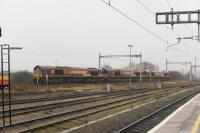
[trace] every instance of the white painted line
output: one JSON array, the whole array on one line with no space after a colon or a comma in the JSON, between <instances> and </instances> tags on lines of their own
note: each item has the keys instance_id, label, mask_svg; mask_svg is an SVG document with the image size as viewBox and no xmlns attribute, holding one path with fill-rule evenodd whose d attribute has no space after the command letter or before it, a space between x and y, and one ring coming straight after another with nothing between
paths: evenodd
<instances>
[{"instance_id":1,"label":"white painted line","mask_svg":"<svg viewBox=\"0 0 200 133\"><path fill-rule=\"evenodd\" d=\"M200 96L200 94L197 95L186 103L180 107L174 112L166 118L160 123L149 131L147 132L149 133L153 133L157 130L161 128L161 126L163 126L165 124L173 117L178 113L184 108L185 108L185 106L189 105L194 99Z\"/></svg>"},{"instance_id":2,"label":"white painted line","mask_svg":"<svg viewBox=\"0 0 200 133\"><path fill-rule=\"evenodd\" d=\"M118 115L132 110L146 105L153 102L158 101L156 100L150 102L140 105L139 105L133 108L125 110L121 112L116 113L108 116L104 117L103 118L88 122L87 124L83 124L79 126L71 128L67 130L60 132L61 133L67 133L78 129L92 124L98 122L112 117Z\"/></svg>"}]
</instances>

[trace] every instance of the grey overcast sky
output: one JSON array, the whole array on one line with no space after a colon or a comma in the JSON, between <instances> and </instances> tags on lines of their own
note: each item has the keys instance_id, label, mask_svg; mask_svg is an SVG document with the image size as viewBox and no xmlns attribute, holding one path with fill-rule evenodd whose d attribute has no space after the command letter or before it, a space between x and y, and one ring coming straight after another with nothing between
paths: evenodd
<instances>
[{"instance_id":1,"label":"grey overcast sky","mask_svg":"<svg viewBox=\"0 0 200 133\"><path fill-rule=\"evenodd\" d=\"M128 54L129 50L127 45L132 44L134 53L143 53L143 60L152 62L160 66L161 70L165 68L165 49L167 45L139 27L135 24L106 5L99 0L0 0L0 25L2 28L2 38L0 38L0 44L7 43L13 46L20 46L24 48L22 51L12 51L12 70L27 70L31 71L35 65L51 65L70 66L93 67L98 67L98 53L107 54ZM168 28L164 25L156 25L154 16L148 12L135 0L110 0L112 5L116 7L141 24L171 43L175 42L178 36ZM198 10L200 7L200 0L169 0L170 4L176 11L181 10ZM200 45L195 41L186 40L175 47L190 55L199 57L197 62L200 62ZM169 11L170 9L166 0L139 0L154 13L161 11ZM191 30L196 36L197 32L197 24L190 24L186 27L183 25L175 25L174 30L177 33L182 37L193 35L188 31ZM192 61L194 64L194 58L189 57L173 49L168 52L168 57L170 61ZM128 59L121 58L119 59L107 59L102 62L107 63L116 68L122 67L128 64ZM173 69L177 66L170 66L170 69ZM138 58L133 60L138 63ZM184 66L178 66L179 68Z\"/></svg>"}]
</instances>

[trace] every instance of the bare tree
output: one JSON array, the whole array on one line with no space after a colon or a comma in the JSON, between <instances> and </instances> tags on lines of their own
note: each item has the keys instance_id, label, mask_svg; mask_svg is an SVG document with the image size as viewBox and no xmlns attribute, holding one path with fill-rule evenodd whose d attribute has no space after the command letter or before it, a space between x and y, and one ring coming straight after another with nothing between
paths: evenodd
<instances>
[{"instance_id":1,"label":"bare tree","mask_svg":"<svg viewBox=\"0 0 200 133\"><path fill-rule=\"evenodd\" d=\"M169 74L170 79L173 80L184 80L185 78L185 74L184 76L181 72L177 71L170 71Z\"/></svg>"},{"instance_id":2,"label":"bare tree","mask_svg":"<svg viewBox=\"0 0 200 133\"><path fill-rule=\"evenodd\" d=\"M105 64L104 63L103 68L112 69L112 65L111 67L109 64Z\"/></svg>"},{"instance_id":3,"label":"bare tree","mask_svg":"<svg viewBox=\"0 0 200 133\"><path fill-rule=\"evenodd\" d=\"M159 66L152 63L151 62L143 61L140 65L140 63L135 64L134 62L130 63L132 64L132 69L136 71L142 70L141 69L141 67L144 72L144 70L155 71L159 71ZM122 68L126 69L129 69L129 65Z\"/></svg>"},{"instance_id":4,"label":"bare tree","mask_svg":"<svg viewBox=\"0 0 200 133\"><path fill-rule=\"evenodd\" d=\"M140 64L137 65L140 67L142 67L143 70L155 71L159 71L159 66L154 64L150 62L145 61L141 63L143 64L140 66Z\"/></svg>"}]
</instances>

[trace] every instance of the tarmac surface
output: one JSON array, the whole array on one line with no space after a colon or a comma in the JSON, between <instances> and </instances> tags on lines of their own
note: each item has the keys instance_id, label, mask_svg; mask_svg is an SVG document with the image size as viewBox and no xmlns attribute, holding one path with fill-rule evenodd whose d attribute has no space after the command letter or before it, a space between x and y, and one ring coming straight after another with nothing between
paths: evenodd
<instances>
[{"instance_id":1,"label":"tarmac surface","mask_svg":"<svg viewBox=\"0 0 200 133\"><path fill-rule=\"evenodd\" d=\"M149 133L200 133L200 94L197 95L185 104L179 108L173 113L164 120L159 124L148 132Z\"/></svg>"}]
</instances>

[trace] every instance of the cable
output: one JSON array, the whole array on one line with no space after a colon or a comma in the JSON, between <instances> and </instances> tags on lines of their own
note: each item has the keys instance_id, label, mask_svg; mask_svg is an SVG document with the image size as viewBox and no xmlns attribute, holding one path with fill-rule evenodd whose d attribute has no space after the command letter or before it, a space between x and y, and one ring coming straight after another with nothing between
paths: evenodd
<instances>
[{"instance_id":1,"label":"cable","mask_svg":"<svg viewBox=\"0 0 200 133\"><path fill-rule=\"evenodd\" d=\"M172 9L173 9L169 1L170 0L166 0L167 4L171 10Z\"/></svg>"},{"instance_id":2,"label":"cable","mask_svg":"<svg viewBox=\"0 0 200 133\"><path fill-rule=\"evenodd\" d=\"M142 6L144 8L152 15L155 17L155 14L147 7L141 2L138 0L135 1Z\"/></svg>"},{"instance_id":3,"label":"cable","mask_svg":"<svg viewBox=\"0 0 200 133\"><path fill-rule=\"evenodd\" d=\"M184 26L194 37L195 35L189 27L185 24L184 25ZM167 3L169 8L172 9L173 9L169 1L170 0L166 0ZM173 30L172 30L176 35L180 37L180 35L178 33ZM187 43L184 39L183 41L187 46L191 44ZM195 53L198 53L196 50L192 49Z\"/></svg>"},{"instance_id":4,"label":"cable","mask_svg":"<svg viewBox=\"0 0 200 133\"><path fill-rule=\"evenodd\" d=\"M194 37L195 35L189 27L185 24L184 25L184 26ZM169 8L172 9L173 9L169 1L170 0L166 0L167 3Z\"/></svg>"},{"instance_id":5,"label":"cable","mask_svg":"<svg viewBox=\"0 0 200 133\"><path fill-rule=\"evenodd\" d=\"M154 13L146 6L140 1L138 0L136 0L136 2L145 8L151 15L155 17L156 16L155 13ZM177 32L173 31L176 36L180 37L180 36Z\"/></svg>"},{"instance_id":6,"label":"cable","mask_svg":"<svg viewBox=\"0 0 200 133\"><path fill-rule=\"evenodd\" d=\"M189 27L185 24L184 25L185 27L194 37L195 35Z\"/></svg>"},{"instance_id":7,"label":"cable","mask_svg":"<svg viewBox=\"0 0 200 133\"><path fill-rule=\"evenodd\" d=\"M165 40L156 34L152 32L152 31L148 29L144 26L127 15L115 7L110 4L110 2L108 3L103 0L101 0L102 2L110 7L122 15L130 20L136 24L140 27L144 29L144 30L148 32L161 41L167 44L169 44L168 41ZM145 8L151 15L155 16L153 12L142 3L141 2L137 0L137 2ZM189 54L185 52L182 52L184 55L194 58L194 57ZM177 50L177 51L181 52L182 51L176 48Z\"/></svg>"},{"instance_id":8,"label":"cable","mask_svg":"<svg viewBox=\"0 0 200 133\"><path fill-rule=\"evenodd\" d=\"M140 1L138 0L136 0L137 3L141 5L145 10L146 8L146 12L147 11L152 15L155 17L155 14L146 6ZM176 31L172 30L172 31L176 36L180 37L180 36ZM189 44L184 41L185 44L189 45ZM167 1L169 5L170 5L170 4L168 0ZM168 42L167 40L167 44L170 44ZM180 49L179 52L181 51ZM184 51L183 53L185 53ZM172 6L170 6L170 7L171 7ZM192 50L193 50L193 49L192 48ZM196 51L195 50L195 52L196 52Z\"/></svg>"},{"instance_id":9,"label":"cable","mask_svg":"<svg viewBox=\"0 0 200 133\"><path fill-rule=\"evenodd\" d=\"M171 48L179 52L180 53L181 53L189 57L193 58L195 57L185 52L181 51L182 50L175 48Z\"/></svg>"},{"instance_id":10,"label":"cable","mask_svg":"<svg viewBox=\"0 0 200 133\"><path fill-rule=\"evenodd\" d=\"M135 1L142 6L144 8L152 15L155 17L156 16L155 13L154 13L140 1L138 0ZM194 36L196 36L194 34L188 26L184 24L185 28ZM168 0L166 0L168 4L169 8L172 8ZM173 31L176 36L177 34L178 38L180 36L177 32Z\"/></svg>"},{"instance_id":11,"label":"cable","mask_svg":"<svg viewBox=\"0 0 200 133\"><path fill-rule=\"evenodd\" d=\"M118 9L113 6L109 3L108 3L103 0L101 0L102 2L109 6L116 11L122 15L130 20L136 24L140 27L144 29L144 30L148 32L161 41L165 43L167 43L167 41L160 37L156 34L154 33L150 30L141 24L130 17Z\"/></svg>"}]
</instances>

